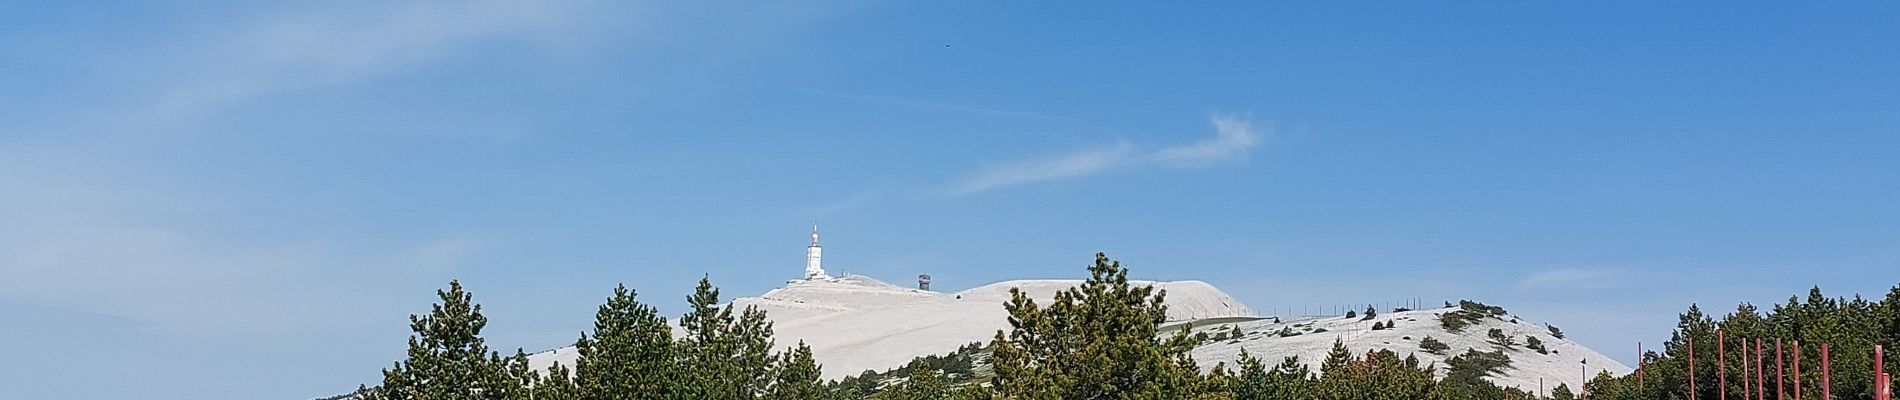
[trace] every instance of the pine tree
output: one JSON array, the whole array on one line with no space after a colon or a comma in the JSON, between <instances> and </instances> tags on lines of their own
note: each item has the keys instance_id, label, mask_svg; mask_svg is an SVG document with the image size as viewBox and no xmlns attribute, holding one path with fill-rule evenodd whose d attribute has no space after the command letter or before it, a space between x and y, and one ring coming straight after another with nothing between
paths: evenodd
<instances>
[{"instance_id":1,"label":"pine tree","mask_svg":"<svg viewBox=\"0 0 1900 400\"><path fill-rule=\"evenodd\" d=\"M1419 345L1421 349L1433 354L1443 354L1450 346L1443 342L1429 336L1425 336L1420 341Z\"/></svg>"},{"instance_id":2,"label":"pine tree","mask_svg":"<svg viewBox=\"0 0 1900 400\"><path fill-rule=\"evenodd\" d=\"M813 358L809 346L800 341L797 346L779 357L774 369L773 380L764 399L773 400L810 400L823 398L828 393L821 378L821 370Z\"/></svg>"},{"instance_id":3,"label":"pine tree","mask_svg":"<svg viewBox=\"0 0 1900 400\"><path fill-rule=\"evenodd\" d=\"M1552 390L1550 399L1554 400L1573 400L1577 397L1566 384L1560 384L1556 388Z\"/></svg>"},{"instance_id":4,"label":"pine tree","mask_svg":"<svg viewBox=\"0 0 1900 400\"><path fill-rule=\"evenodd\" d=\"M919 359L914 361L907 367L912 373L904 380L881 389L869 398L875 400L937 400L953 398L956 392L946 380L941 372L931 368Z\"/></svg>"},{"instance_id":5,"label":"pine tree","mask_svg":"<svg viewBox=\"0 0 1900 400\"><path fill-rule=\"evenodd\" d=\"M999 330L993 342L993 365L996 375L991 384L998 396L1023 399L1189 399L1198 397L1199 369L1187 355L1193 344L1184 328L1167 339L1159 339L1158 325L1166 320L1165 292L1156 292L1153 287L1129 285L1126 268L1097 252L1089 278L1079 286L1059 292L1046 307L1038 305L1019 290L1012 289L1012 299L1005 306L1010 315L1011 330L1006 334Z\"/></svg>"},{"instance_id":6,"label":"pine tree","mask_svg":"<svg viewBox=\"0 0 1900 400\"><path fill-rule=\"evenodd\" d=\"M743 375L736 356L739 352L733 333L734 320L730 306L720 307L719 290L711 285L709 277L702 277L693 294L688 297L689 311L679 319L684 334L677 342L676 360L683 367L676 383L680 384L678 399L715 399L734 398L733 394L739 391L738 379L751 379Z\"/></svg>"},{"instance_id":7,"label":"pine tree","mask_svg":"<svg viewBox=\"0 0 1900 400\"><path fill-rule=\"evenodd\" d=\"M579 389L589 400L631 400L675 397L679 393L677 377L682 369L676 363L671 329L655 308L636 301L637 293L621 285L616 287L613 295L597 311L593 338L583 335L576 343L579 353L576 363L576 378Z\"/></svg>"},{"instance_id":8,"label":"pine tree","mask_svg":"<svg viewBox=\"0 0 1900 400\"><path fill-rule=\"evenodd\" d=\"M531 388L530 400L583 400L587 399L573 378L573 374L564 366L558 363L549 367L538 384Z\"/></svg>"},{"instance_id":9,"label":"pine tree","mask_svg":"<svg viewBox=\"0 0 1900 400\"><path fill-rule=\"evenodd\" d=\"M740 312L740 317L733 326L730 335L737 350L735 364L741 375L733 379L732 398L752 398L766 394L773 381L775 362L782 358L773 354L774 341L772 324L767 318L766 313L755 306L748 306ZM817 367L813 365L811 370L816 371Z\"/></svg>"},{"instance_id":10,"label":"pine tree","mask_svg":"<svg viewBox=\"0 0 1900 400\"><path fill-rule=\"evenodd\" d=\"M1432 392L1434 383L1433 368L1422 366L1416 357L1401 358L1395 353L1388 350L1370 351L1361 358L1355 358L1340 341L1335 341L1334 347L1322 365L1322 373L1318 383L1315 398L1333 400L1380 399L1424 399Z\"/></svg>"},{"instance_id":11,"label":"pine tree","mask_svg":"<svg viewBox=\"0 0 1900 400\"><path fill-rule=\"evenodd\" d=\"M1311 372L1296 356L1288 357L1278 366L1270 369L1260 360L1243 350L1238 361L1238 371L1230 388L1235 400L1303 400L1312 398L1310 384Z\"/></svg>"},{"instance_id":12,"label":"pine tree","mask_svg":"<svg viewBox=\"0 0 1900 400\"><path fill-rule=\"evenodd\" d=\"M527 398L527 388L534 384L535 374L527 371L525 355L504 358L489 349L480 335L487 322L479 306L457 281L451 281L449 290L436 292L442 303L432 305L429 315L411 315L412 335L409 339L406 359L383 371L383 384L374 388L366 388L364 398L371 400L510 400Z\"/></svg>"},{"instance_id":13,"label":"pine tree","mask_svg":"<svg viewBox=\"0 0 1900 400\"><path fill-rule=\"evenodd\" d=\"M1515 342L1513 338L1503 333L1502 329L1496 328L1492 328L1488 330L1487 335L1493 343L1508 348L1514 346Z\"/></svg>"},{"instance_id":14,"label":"pine tree","mask_svg":"<svg viewBox=\"0 0 1900 400\"><path fill-rule=\"evenodd\" d=\"M676 381L682 399L741 399L762 396L770 385L774 358L772 354L772 326L764 312L752 306L745 307L735 319L733 304L720 305L719 290L711 285L709 278L702 278L692 295L688 297L689 311L680 320L685 335L675 343L675 357L682 369Z\"/></svg>"}]
</instances>

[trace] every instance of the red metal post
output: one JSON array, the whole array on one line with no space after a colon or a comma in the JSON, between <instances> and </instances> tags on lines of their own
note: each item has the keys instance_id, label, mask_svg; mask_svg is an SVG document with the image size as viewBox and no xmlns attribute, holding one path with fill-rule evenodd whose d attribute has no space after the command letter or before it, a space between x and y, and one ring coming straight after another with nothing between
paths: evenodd
<instances>
[{"instance_id":1,"label":"red metal post","mask_svg":"<svg viewBox=\"0 0 1900 400\"><path fill-rule=\"evenodd\" d=\"M1756 397L1756 391L1754 391L1754 385L1748 381L1748 370L1750 370L1750 362L1747 361L1753 358L1748 358L1748 339L1742 336L1742 400L1751 400Z\"/></svg>"},{"instance_id":2,"label":"red metal post","mask_svg":"<svg viewBox=\"0 0 1900 400\"><path fill-rule=\"evenodd\" d=\"M1765 393L1765 367L1763 363L1765 356L1763 345L1763 340L1757 337L1755 345L1756 382L1756 388L1757 400L1766 400Z\"/></svg>"},{"instance_id":3,"label":"red metal post","mask_svg":"<svg viewBox=\"0 0 1900 400\"><path fill-rule=\"evenodd\" d=\"M1643 349L1643 345L1639 341L1638 346L1639 359L1638 357L1639 365L1637 371L1637 376L1639 383L1639 389L1645 388L1645 380L1643 374L1644 369L1646 354Z\"/></svg>"},{"instance_id":4,"label":"red metal post","mask_svg":"<svg viewBox=\"0 0 1900 400\"><path fill-rule=\"evenodd\" d=\"M1886 375L1884 367L1884 347L1881 345L1876 345L1874 359L1874 374L1876 381L1874 387L1876 391L1876 399L1883 400L1889 400L1890 392L1889 383L1889 379Z\"/></svg>"},{"instance_id":5,"label":"red metal post","mask_svg":"<svg viewBox=\"0 0 1900 400\"><path fill-rule=\"evenodd\" d=\"M1831 388L1831 364L1829 352L1830 347L1830 343L1824 343L1821 349L1822 375L1822 388L1823 390L1821 400L1830 400L1832 395Z\"/></svg>"}]
</instances>

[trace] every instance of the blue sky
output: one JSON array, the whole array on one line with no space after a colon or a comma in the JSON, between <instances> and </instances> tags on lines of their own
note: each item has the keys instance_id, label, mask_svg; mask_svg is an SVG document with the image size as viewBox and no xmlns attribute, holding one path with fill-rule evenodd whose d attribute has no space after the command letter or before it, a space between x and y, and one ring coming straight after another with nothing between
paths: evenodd
<instances>
[{"instance_id":1,"label":"blue sky","mask_svg":"<svg viewBox=\"0 0 1900 400\"><path fill-rule=\"evenodd\" d=\"M1092 252L1107 251L1143 278L1208 280L1264 312L1351 303L1474 298L1565 328L1572 338L1628 361L1637 341L1659 342L1691 301L1727 310L1739 301L1773 302L1817 284L1835 295L1884 292L1900 275L1900 23L1895 3L1550 4L1500 3L1100 5L833 2L770 5L556 1L248 3L0 2L0 289L0 339L11 362L0 363L0 385L27 398L301 399L347 391L401 356L409 314L426 310L435 288L460 277L486 307L491 345L533 351L570 344L614 285L623 281L672 315L702 273L733 295L757 294L799 274L808 224L822 220L830 268L897 281L928 272L949 290L1014 278L1079 277Z\"/></svg>"}]
</instances>

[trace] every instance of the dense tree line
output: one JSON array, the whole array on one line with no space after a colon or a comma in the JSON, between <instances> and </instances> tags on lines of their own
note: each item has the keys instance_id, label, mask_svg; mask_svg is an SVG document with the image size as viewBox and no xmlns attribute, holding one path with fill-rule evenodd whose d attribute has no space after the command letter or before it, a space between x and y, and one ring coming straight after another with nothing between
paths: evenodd
<instances>
[{"instance_id":1,"label":"dense tree line","mask_svg":"<svg viewBox=\"0 0 1900 400\"><path fill-rule=\"evenodd\" d=\"M489 350L479 335L487 320L459 282L452 282L448 291L437 291L441 301L426 315L412 316L412 330L407 358L385 371L382 385L358 389L366 400L402 399L533 400L734 399L804 400L825 398L827 391L809 347L801 343L784 352L773 353L772 327L762 311L749 307L736 311L731 304L720 306L719 291L703 278L688 300L690 310L680 318L681 337L673 338L673 330L655 308L637 301L635 292L621 285L598 310L593 334L584 334L575 342L580 354L571 371L558 364L545 371L531 371L522 352L506 357Z\"/></svg>"},{"instance_id":2,"label":"dense tree line","mask_svg":"<svg viewBox=\"0 0 1900 400\"><path fill-rule=\"evenodd\" d=\"M1810 290L1805 300L1792 295L1785 304L1774 305L1765 313L1752 304L1744 303L1720 318L1708 316L1695 304L1679 317L1679 324L1661 350L1643 353L1641 372L1624 376L1599 375L1588 384L1589 398L1602 400L1690 398L1690 376L1695 377L1696 398L1713 399L1724 389L1719 386L1717 359L1725 361L1727 392L1731 397L1740 397L1748 380L1741 379L1745 367L1753 379L1756 340L1762 340L1766 385L1772 399L1775 388L1775 342L1783 341L1785 365L1792 365L1797 358L1804 367L1800 372L1804 398L1821 399L1821 344L1826 343L1830 348L1833 399L1861 400L1873 398L1873 353L1876 344L1886 344L1887 372L1900 376L1894 345L1900 344L1900 286L1894 286L1883 299L1871 300L1857 295L1852 298L1828 298L1818 287ZM1793 368L1785 367L1788 387L1794 384ZM1693 371L1688 360L1691 342L1696 356ZM1792 341L1803 343L1799 353L1793 352ZM1722 340L1718 341L1717 330L1722 331Z\"/></svg>"},{"instance_id":3,"label":"dense tree line","mask_svg":"<svg viewBox=\"0 0 1900 400\"><path fill-rule=\"evenodd\" d=\"M821 381L821 369L803 343L775 353L771 324L761 310L721 305L719 291L703 278L688 300L689 311L679 319L680 337L655 308L637 301L635 292L622 286L598 309L594 329L575 341L579 354L571 370L561 365L533 372L519 350L509 357L488 349L479 334L487 321L461 284L453 281L427 315L413 315L408 357L384 372L382 385L358 389L364 399L574 400L641 399L1009 399L1032 400L1083 399L1235 399L1352 400L1363 399L1530 399L1532 394L1495 386L1485 379L1510 361L1502 352L1468 352L1448 360L1445 379L1434 379L1438 366L1385 350L1356 355L1338 342L1316 372L1294 357L1272 365L1245 353L1237 363L1203 371L1189 354L1196 342L1185 327L1173 333L1159 331L1166 317L1165 292L1128 282L1126 268L1098 253L1083 284L1058 293L1045 305L1016 290L1004 306L1011 328L998 332L987 345L969 345L946 357L922 356L905 367L883 374L869 372L837 382ZM985 361L987 379L976 378L974 364Z\"/></svg>"}]
</instances>

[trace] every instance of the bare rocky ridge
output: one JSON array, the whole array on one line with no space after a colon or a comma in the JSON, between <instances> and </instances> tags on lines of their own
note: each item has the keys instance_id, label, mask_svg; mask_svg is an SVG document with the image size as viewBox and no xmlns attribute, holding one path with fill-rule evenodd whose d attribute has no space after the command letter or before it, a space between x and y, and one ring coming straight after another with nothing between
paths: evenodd
<instances>
[{"instance_id":1,"label":"bare rocky ridge","mask_svg":"<svg viewBox=\"0 0 1900 400\"><path fill-rule=\"evenodd\" d=\"M1002 304L1010 299L1009 288L1018 288L1041 303L1051 300L1056 292L1081 284L1082 280L1018 280L995 283L955 293L934 292L898 286L861 276L851 275L832 279L795 281L757 297L738 298L732 302L740 308L754 305L767 312L774 325L776 343L783 349L802 341L810 346L827 379L839 378L869 369L882 370L903 365L919 355L950 353L963 344L991 339L999 329L1009 328ZM1161 282L1134 281L1138 285L1153 285L1168 292L1169 320L1177 321L1229 317L1259 317L1256 312L1205 282L1193 281ZM570 365L578 353L570 347L530 355L531 367L542 371L555 361Z\"/></svg>"},{"instance_id":2,"label":"bare rocky ridge","mask_svg":"<svg viewBox=\"0 0 1900 400\"><path fill-rule=\"evenodd\" d=\"M1286 356L1297 356L1316 369L1337 339L1356 353L1386 349L1439 365L1438 374L1444 376L1444 360L1470 349L1485 351L1503 350L1513 361L1492 382L1535 392L1541 381L1547 391L1562 382L1576 388L1589 375L1601 370L1624 375L1630 368L1579 344L1551 335L1546 328L1509 314L1486 315L1457 333L1449 332L1439 324L1439 316L1457 308L1383 313L1372 319L1335 317L1265 318L1212 285L1198 281L1134 281L1135 285L1152 285L1167 292L1169 335L1182 326L1191 326L1191 333L1206 333L1210 338L1194 350L1193 355L1206 369L1223 362L1232 365L1242 349L1275 365ZM733 300L738 307L757 306L774 322L776 344L785 348L802 341L810 346L827 379L898 367L919 356L950 353L966 343L986 342L1008 326L1003 303L1009 300L1009 288L1018 288L1044 304L1059 291L1081 284L1081 280L1015 280L996 283L954 293L943 293L893 285L860 275L828 279L795 281L761 295ZM531 367L542 371L555 361L570 365L578 353L571 347L530 355ZM1439 355L1421 350L1420 341L1427 335L1450 346ZM1514 339L1515 345L1507 347L1492 342L1486 335L1493 328ZM1548 350L1542 354L1525 346L1528 337L1537 337ZM1391 329L1371 329L1374 324L1392 323Z\"/></svg>"}]
</instances>

